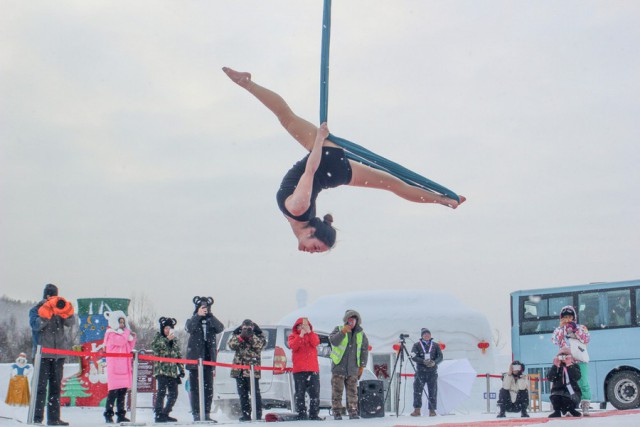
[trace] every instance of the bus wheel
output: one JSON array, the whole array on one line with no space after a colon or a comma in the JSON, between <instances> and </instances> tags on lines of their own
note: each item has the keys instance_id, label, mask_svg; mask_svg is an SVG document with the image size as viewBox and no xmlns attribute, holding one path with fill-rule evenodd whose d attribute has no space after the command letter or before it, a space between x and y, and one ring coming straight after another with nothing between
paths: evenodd
<instances>
[{"instance_id":1,"label":"bus wheel","mask_svg":"<svg viewBox=\"0 0 640 427\"><path fill-rule=\"evenodd\" d=\"M621 371L614 374L609 381L607 387L607 399L616 409L623 410L635 408L640 405L640 377L635 373L631 371Z\"/></svg>"}]
</instances>

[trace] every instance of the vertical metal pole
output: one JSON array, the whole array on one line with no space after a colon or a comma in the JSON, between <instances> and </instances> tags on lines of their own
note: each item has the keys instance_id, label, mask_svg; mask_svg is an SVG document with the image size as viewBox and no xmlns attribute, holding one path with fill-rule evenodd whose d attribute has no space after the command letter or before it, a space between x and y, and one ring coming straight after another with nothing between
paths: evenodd
<instances>
[{"instance_id":1,"label":"vertical metal pole","mask_svg":"<svg viewBox=\"0 0 640 427\"><path fill-rule=\"evenodd\" d=\"M131 398L130 407L131 405L131 423L135 424L136 422L137 395L138 382L138 368L139 360L138 358L139 354L137 350L133 350L133 364Z\"/></svg>"},{"instance_id":2,"label":"vertical metal pole","mask_svg":"<svg viewBox=\"0 0 640 427\"><path fill-rule=\"evenodd\" d=\"M251 412L252 410L251 418L252 422L257 420L256 393L255 386L255 375L253 361L250 366L250 381L251 403Z\"/></svg>"},{"instance_id":3,"label":"vertical metal pole","mask_svg":"<svg viewBox=\"0 0 640 427\"><path fill-rule=\"evenodd\" d=\"M199 406L199 417L201 421L205 421L204 389L204 380L203 359L199 357L198 362L198 384Z\"/></svg>"},{"instance_id":4,"label":"vertical metal pole","mask_svg":"<svg viewBox=\"0 0 640 427\"><path fill-rule=\"evenodd\" d=\"M297 412L297 409L295 405L294 388L292 373L289 371L287 371L286 374L288 378L289 391L290 399L291 411L293 412Z\"/></svg>"},{"instance_id":5,"label":"vertical metal pole","mask_svg":"<svg viewBox=\"0 0 640 427\"><path fill-rule=\"evenodd\" d=\"M487 413L491 413L490 408L490 374L488 373L486 373L486 387L487 407Z\"/></svg>"},{"instance_id":6,"label":"vertical metal pole","mask_svg":"<svg viewBox=\"0 0 640 427\"><path fill-rule=\"evenodd\" d=\"M31 397L29 405L27 423L29 424L33 424L34 415L37 396L38 387L42 356L41 351L42 347L38 344L36 352L34 363L34 372L31 381Z\"/></svg>"}]
</instances>

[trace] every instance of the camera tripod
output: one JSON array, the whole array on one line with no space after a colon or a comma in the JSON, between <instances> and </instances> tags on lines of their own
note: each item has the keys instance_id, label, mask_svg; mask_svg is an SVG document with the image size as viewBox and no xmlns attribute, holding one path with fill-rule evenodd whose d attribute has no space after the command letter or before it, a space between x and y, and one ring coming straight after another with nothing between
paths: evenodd
<instances>
[{"instance_id":1,"label":"camera tripod","mask_svg":"<svg viewBox=\"0 0 640 427\"><path fill-rule=\"evenodd\" d=\"M407 334L400 334L400 348L390 377L392 382L399 364L399 366L397 387L395 391L395 396L394 396L396 412L396 417L399 417L399 409L400 393L402 382L402 368L406 354L406 356L415 373L416 372L416 368L412 359L407 349L405 339L410 336ZM386 394L384 402L384 406L385 406L391 390L390 386ZM423 390L422 392L427 396L426 392Z\"/></svg>"}]
</instances>

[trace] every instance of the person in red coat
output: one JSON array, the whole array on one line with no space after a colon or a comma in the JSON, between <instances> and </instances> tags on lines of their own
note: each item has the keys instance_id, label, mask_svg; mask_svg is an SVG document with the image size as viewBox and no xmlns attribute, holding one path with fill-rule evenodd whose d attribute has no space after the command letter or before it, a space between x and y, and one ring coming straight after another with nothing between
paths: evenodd
<instances>
[{"instance_id":1,"label":"person in red coat","mask_svg":"<svg viewBox=\"0 0 640 427\"><path fill-rule=\"evenodd\" d=\"M319 395L320 389L319 369L317 347L321 342L307 318L299 318L294 324L292 333L288 336L288 344L292 352L293 373L295 388L295 398L296 410L298 414L298 419L303 420L307 419L314 420L321 420L322 418L318 416L320 399ZM309 395L310 402L308 416L305 401L305 394Z\"/></svg>"}]
</instances>

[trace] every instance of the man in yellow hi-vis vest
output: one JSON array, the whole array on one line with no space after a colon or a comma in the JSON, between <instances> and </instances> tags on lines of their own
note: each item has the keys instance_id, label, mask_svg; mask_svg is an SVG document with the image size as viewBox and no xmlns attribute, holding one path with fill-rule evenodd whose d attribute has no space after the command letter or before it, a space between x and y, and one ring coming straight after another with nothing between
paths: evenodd
<instances>
[{"instance_id":1,"label":"man in yellow hi-vis vest","mask_svg":"<svg viewBox=\"0 0 640 427\"><path fill-rule=\"evenodd\" d=\"M347 406L350 420L359 418L358 411L358 401L357 384L366 366L368 355L368 340L362 328L360 314L354 310L346 310L343 320L344 324L336 327L331 334L329 338L332 348L331 358L332 362L332 412L335 420L340 420L346 409L342 406L343 391L346 387L346 394Z\"/></svg>"}]
</instances>

